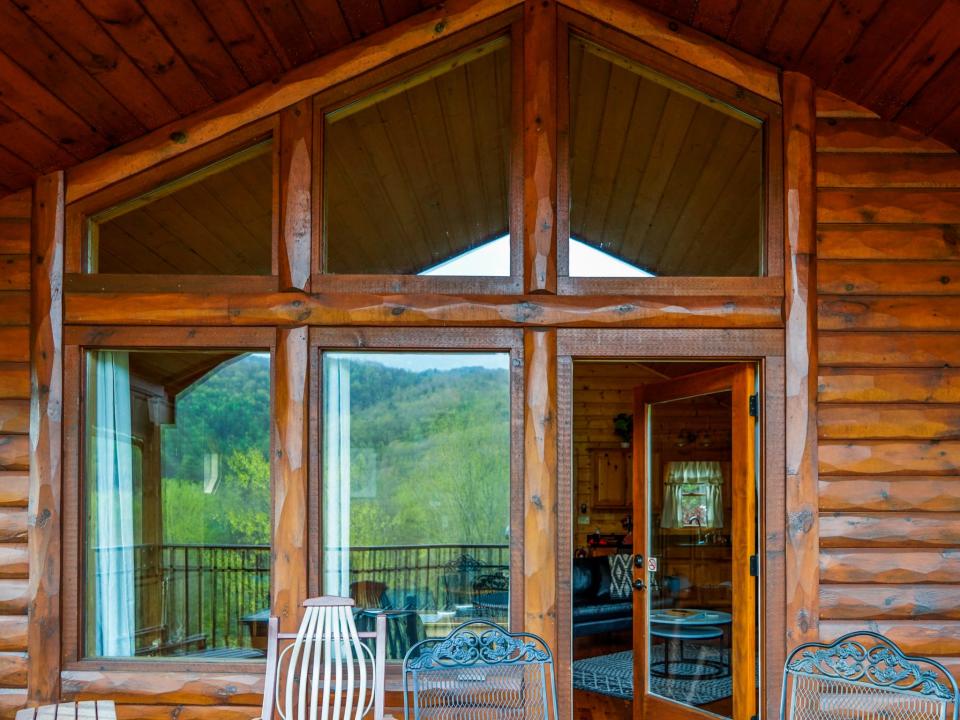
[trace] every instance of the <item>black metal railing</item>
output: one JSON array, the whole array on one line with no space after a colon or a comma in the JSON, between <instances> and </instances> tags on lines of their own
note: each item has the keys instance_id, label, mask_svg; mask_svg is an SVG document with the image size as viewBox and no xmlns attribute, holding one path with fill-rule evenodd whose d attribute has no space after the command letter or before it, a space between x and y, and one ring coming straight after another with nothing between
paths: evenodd
<instances>
[{"instance_id":1,"label":"black metal railing","mask_svg":"<svg viewBox=\"0 0 960 720\"><path fill-rule=\"evenodd\" d=\"M270 547L266 545L218 545L168 544L159 546L141 544L133 548L133 565L136 569L138 653L171 655L209 651L221 648L251 648L258 623L265 623L270 603ZM483 575L509 575L509 546L492 544L437 544L431 545L356 546L350 548L348 589L365 582L383 584L386 605L432 613L469 600L461 594ZM105 560L107 549L96 552L100 559Z\"/></svg>"}]
</instances>

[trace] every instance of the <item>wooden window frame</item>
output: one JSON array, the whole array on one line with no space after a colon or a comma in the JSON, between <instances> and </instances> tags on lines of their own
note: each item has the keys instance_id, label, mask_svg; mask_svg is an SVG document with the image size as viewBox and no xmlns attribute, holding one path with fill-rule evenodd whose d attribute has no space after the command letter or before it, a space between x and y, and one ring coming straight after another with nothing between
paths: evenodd
<instances>
[{"instance_id":1,"label":"wooden window frame","mask_svg":"<svg viewBox=\"0 0 960 720\"><path fill-rule=\"evenodd\" d=\"M509 512L510 534L510 574L509 621L511 628L522 628L524 624L524 568L523 537L524 519L523 496L524 471L523 450L524 343L522 331L511 329L457 329L311 328L309 335L310 351L310 463L308 505L308 546L311 550L309 556L308 591L311 596L321 595L322 562L323 444L322 355L326 351L418 353L422 352L453 353L508 353L510 359L509 376L510 408L510 507ZM390 661L387 666L386 681L388 690L402 690L401 663Z\"/></svg>"},{"instance_id":2,"label":"wooden window frame","mask_svg":"<svg viewBox=\"0 0 960 720\"><path fill-rule=\"evenodd\" d=\"M718 293L772 295L783 294L784 259L782 210L783 172L781 105L729 80L709 72L597 20L562 6L559 11L558 61L558 179L557 246L558 260L558 293L564 295L638 294L701 295ZM733 277L679 276L640 278L577 277L569 275L569 214L571 191L569 133L570 117L569 46L573 37L580 37L630 61L699 91L755 118L761 123L763 135L763 251L761 255L761 271L758 275Z\"/></svg>"},{"instance_id":3,"label":"wooden window frame","mask_svg":"<svg viewBox=\"0 0 960 720\"><path fill-rule=\"evenodd\" d=\"M278 113L218 138L199 148L161 163L66 206L65 271L64 283L67 291L125 292L135 289L158 292L207 288L232 292L277 291L279 219L280 117ZM187 182L192 174L247 148L268 140L272 142L271 152L273 169L272 181L271 272L263 275L217 275L110 273L87 273L83 268L89 222L95 215L163 187L176 187L179 182Z\"/></svg>"},{"instance_id":4,"label":"wooden window frame","mask_svg":"<svg viewBox=\"0 0 960 720\"><path fill-rule=\"evenodd\" d=\"M559 427L558 457L565 459L558 467L558 490L557 605L560 622L556 652L558 691L562 707L572 708L572 659L572 563L574 544L575 487L573 474L573 362L594 359L718 360L758 362L760 417L757 512L761 542L758 546L760 565L758 648L760 675L757 679L763 692L758 701L764 717L778 717L781 674L785 657L786 607L783 522L786 507L785 488L786 479L783 429L785 425L785 382L784 332L779 330L600 330L559 330L557 343L558 365L558 394L557 423Z\"/></svg>"},{"instance_id":5,"label":"wooden window frame","mask_svg":"<svg viewBox=\"0 0 960 720\"><path fill-rule=\"evenodd\" d=\"M523 23L517 11L513 10L489 21L472 26L453 37L457 42L417 51L315 96L313 100L314 144L313 200L312 287L321 292L473 293L495 295L519 294L522 290L523 266L523 158L522 149L523 123ZM511 131L508 188L508 223L510 239L510 273L505 276L422 276L406 274L351 274L327 273L323 268L326 239L326 223L323 194L325 125L326 116L362 99L463 55L501 37L508 37L511 57L510 122Z\"/></svg>"},{"instance_id":6,"label":"wooden window frame","mask_svg":"<svg viewBox=\"0 0 960 720\"><path fill-rule=\"evenodd\" d=\"M84 401L85 355L88 350L117 349L136 351L220 350L267 351L271 356L271 391L270 424L275 425L276 352L277 348L276 331L272 328L247 329L225 328L109 328L90 326L70 326L64 332L64 400L63 527L63 562L71 571L63 573L61 593L62 601L62 641L61 662L64 671L141 671L234 672L247 673L264 671L265 659L244 661L188 660L173 658L114 659L85 656L83 651L84 603L84 490ZM271 462L271 514L276 502L275 462ZM274 457L275 433L270 432L270 456ZM273 596L273 567L271 563L271 596Z\"/></svg>"}]
</instances>

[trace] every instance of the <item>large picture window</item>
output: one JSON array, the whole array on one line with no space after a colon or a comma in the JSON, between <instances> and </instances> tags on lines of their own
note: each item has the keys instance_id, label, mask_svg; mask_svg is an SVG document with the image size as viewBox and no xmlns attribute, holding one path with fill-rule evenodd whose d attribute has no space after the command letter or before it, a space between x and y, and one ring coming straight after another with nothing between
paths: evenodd
<instances>
[{"instance_id":1,"label":"large picture window","mask_svg":"<svg viewBox=\"0 0 960 720\"><path fill-rule=\"evenodd\" d=\"M509 353L327 352L323 355L322 499L323 593L353 597L360 608L358 624L371 624L376 613L388 613L389 658L401 659L411 644L426 637L444 635L459 623L478 616L506 624L509 609L511 400Z\"/></svg>"},{"instance_id":2,"label":"large picture window","mask_svg":"<svg viewBox=\"0 0 960 720\"><path fill-rule=\"evenodd\" d=\"M187 656L198 659L238 659L262 657L265 639L258 630L270 603L270 358L268 353L98 350L86 353L85 486L85 655L110 658Z\"/></svg>"}]
</instances>

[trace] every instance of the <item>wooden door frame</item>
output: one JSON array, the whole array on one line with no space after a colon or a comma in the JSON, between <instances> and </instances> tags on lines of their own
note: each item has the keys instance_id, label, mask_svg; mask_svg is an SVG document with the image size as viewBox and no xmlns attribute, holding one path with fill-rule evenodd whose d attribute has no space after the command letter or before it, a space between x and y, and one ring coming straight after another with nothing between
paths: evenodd
<instances>
[{"instance_id":1,"label":"wooden door frame","mask_svg":"<svg viewBox=\"0 0 960 720\"><path fill-rule=\"evenodd\" d=\"M764 717L778 717L781 675L785 655L786 599L784 580L785 459L785 381L784 332L779 330L740 330L566 329L558 331L558 391L557 395L558 457L563 460L558 464L557 612L558 642L555 650L561 718L567 720L573 717L572 696L572 580L574 492L572 459L573 449L573 361L594 359L721 360L758 362L760 402L759 472L760 478L757 511L762 546L757 549L760 560L760 585L757 592L760 606L760 671L757 679L762 691L758 706Z\"/></svg>"},{"instance_id":2,"label":"wooden door frame","mask_svg":"<svg viewBox=\"0 0 960 720\"><path fill-rule=\"evenodd\" d=\"M640 385L634 388L634 481L633 485L634 549L641 552L641 561L650 556L648 519L650 451L647 408L655 404L727 391L732 394L731 423L731 469L728 489L732 498L731 540L732 618L730 660L732 717L756 716L758 700L756 692L757 647L750 647L758 638L757 617L757 592L751 573L751 558L755 555L758 530L757 485L760 479L756 443L757 422L749 420L749 403L757 384L757 360L747 360ZM643 602L633 605L634 699L639 695L642 703L651 703L642 713L661 718L711 717L711 713L678 701L655 695L648 689L648 673L637 682L637 669L650 667L648 634L650 607ZM650 583L646 565L641 562L640 568L634 565L632 572L634 579ZM752 639L745 646L742 639L745 635ZM744 523L744 515L753 521ZM641 662L637 663L638 645ZM646 593L637 597L645 599Z\"/></svg>"}]
</instances>

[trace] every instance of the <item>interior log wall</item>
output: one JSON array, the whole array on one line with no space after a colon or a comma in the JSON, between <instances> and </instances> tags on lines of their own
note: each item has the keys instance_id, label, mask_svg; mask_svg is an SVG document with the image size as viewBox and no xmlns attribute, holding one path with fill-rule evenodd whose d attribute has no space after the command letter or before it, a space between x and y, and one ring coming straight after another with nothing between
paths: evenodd
<instances>
[{"instance_id":1,"label":"interior log wall","mask_svg":"<svg viewBox=\"0 0 960 720\"><path fill-rule=\"evenodd\" d=\"M28 446L30 379L29 361L30 283L29 269L31 192L25 191L0 199L0 717L11 716L25 702L27 678L27 588L28 559L27 552Z\"/></svg>"},{"instance_id":2,"label":"interior log wall","mask_svg":"<svg viewBox=\"0 0 960 720\"><path fill-rule=\"evenodd\" d=\"M820 363L818 405L820 539L820 634L827 638L866 626L892 637L906 652L938 656L956 674L960 668L960 607L957 600L960 555L960 483L955 476L960 462L960 194L960 156L943 145L878 119L873 114L826 94L817 101L819 356Z\"/></svg>"}]
</instances>

